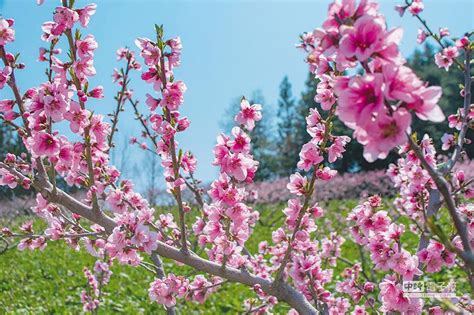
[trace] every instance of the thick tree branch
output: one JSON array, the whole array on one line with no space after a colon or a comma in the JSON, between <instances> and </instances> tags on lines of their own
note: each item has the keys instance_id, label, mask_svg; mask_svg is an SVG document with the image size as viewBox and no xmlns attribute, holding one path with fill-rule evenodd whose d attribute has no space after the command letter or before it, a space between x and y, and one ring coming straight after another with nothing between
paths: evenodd
<instances>
[{"instance_id":1,"label":"thick tree branch","mask_svg":"<svg viewBox=\"0 0 474 315\"><path fill-rule=\"evenodd\" d=\"M422 164L422 166L426 169L436 185L440 193L443 197L450 215L452 219L457 232L461 239L461 240L465 254L461 257L469 267L472 270L474 270L474 262L470 245L469 239L468 239L466 223L461 219L457 211L455 202L451 195L449 185L445 178L427 162L420 148L414 141L410 135L407 135L410 147Z\"/></svg>"},{"instance_id":2,"label":"thick tree branch","mask_svg":"<svg viewBox=\"0 0 474 315\"><path fill-rule=\"evenodd\" d=\"M442 174L448 174L453 168L459 159L464 145L467 132L469 126L468 121L468 114L470 109L471 97L471 86L472 82L470 61L472 52L466 49L465 54L464 77L464 87L465 95L464 93L463 113L461 130L458 136L458 140L453 153L451 157L447 163L437 170ZM426 216L428 218L436 216L442 204L439 189L431 189L430 193ZM426 248L429 243L429 237L427 236L428 230L425 228L421 235L418 248L418 252Z\"/></svg>"},{"instance_id":3,"label":"thick tree branch","mask_svg":"<svg viewBox=\"0 0 474 315\"><path fill-rule=\"evenodd\" d=\"M152 254L152 259L157 268L162 268L162 263L157 258L156 254L190 266L197 270L221 277L233 282L237 282L252 287L257 284L261 285L263 290L268 294L272 295L286 302L301 314L317 314L316 309L308 302L304 296L286 283L280 282L275 284L269 280L258 277L247 272L228 267L223 268L220 264L204 259L190 252L185 253L181 250L168 245L158 240L158 247L154 254ZM116 225L114 220L101 212L99 213L93 211L92 207L86 205L59 189L53 195L51 187L43 187L38 182L33 182L33 187L45 197L49 201L62 206L74 213L78 214L92 222L103 226L107 233L110 234ZM27 177L6 164L0 162L0 168L4 168L21 180L26 179ZM162 269L157 271L157 275L165 275Z\"/></svg>"}]
</instances>

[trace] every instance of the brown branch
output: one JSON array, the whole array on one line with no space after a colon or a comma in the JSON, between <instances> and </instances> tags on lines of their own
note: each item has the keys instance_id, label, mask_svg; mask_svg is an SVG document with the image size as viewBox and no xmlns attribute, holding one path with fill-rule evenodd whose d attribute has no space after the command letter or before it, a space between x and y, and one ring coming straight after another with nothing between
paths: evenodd
<instances>
[{"instance_id":1,"label":"brown branch","mask_svg":"<svg viewBox=\"0 0 474 315\"><path fill-rule=\"evenodd\" d=\"M120 91L118 92L118 96L116 97L117 101L117 105L116 109L113 114L112 122L111 131L108 138L108 147L107 152L109 152L113 145L113 137L117 128L118 120L119 113L123 110L124 101L123 98L125 94L126 88L127 90L128 78L129 72L131 68L130 65L132 56L129 53L127 56L127 62L126 69L124 74L122 87Z\"/></svg>"},{"instance_id":2,"label":"brown branch","mask_svg":"<svg viewBox=\"0 0 474 315\"><path fill-rule=\"evenodd\" d=\"M214 275L252 287L257 284L261 285L263 290L267 293L287 302L301 314L316 314L314 307L307 301L303 295L287 284L282 282L278 283L273 283L268 280L251 274L246 271L239 270L229 267L222 268L219 264L202 258L190 252L186 253L163 242L157 240L158 248L154 253L187 265L194 268L199 271ZM92 222L103 226L106 232L110 234L116 225L115 221L101 212L99 213L93 211L92 207L86 205L77 200L60 189L57 190L56 194L52 195L52 187L42 187L40 183L33 181L32 186L46 198L50 202L58 204L63 206L72 212L78 214ZM27 177L4 163L0 162L0 167L5 169L21 180Z\"/></svg>"},{"instance_id":3,"label":"brown branch","mask_svg":"<svg viewBox=\"0 0 474 315\"><path fill-rule=\"evenodd\" d=\"M314 187L316 179L316 169L314 169L307 193L305 194L305 198L303 206L300 211L297 220L292 236L288 242L288 246L281 264L279 268L275 277L275 282L278 282L282 280L283 273L285 268L289 261L292 250L292 244L296 236L296 234L299 230L302 219L308 208L312 195L314 191ZM330 129L330 125L335 113L336 106L334 104L331 109L325 122L325 131L322 142L320 147L323 152L329 137Z\"/></svg>"},{"instance_id":4,"label":"brown branch","mask_svg":"<svg viewBox=\"0 0 474 315\"><path fill-rule=\"evenodd\" d=\"M474 270L474 258L473 258L469 240L467 234L467 229L466 224L459 216L454 199L452 198L449 185L445 178L427 162L420 148L414 141L410 135L407 135L410 147L434 181L445 202L449 213L459 236L460 236L465 255L461 255L461 257L469 267L472 270Z\"/></svg>"},{"instance_id":5,"label":"brown branch","mask_svg":"<svg viewBox=\"0 0 474 315\"><path fill-rule=\"evenodd\" d=\"M181 234L181 243L183 252L186 253L188 252L187 240L186 231L185 214L183 206L181 191L179 186L175 188L173 194L176 200L178 207L179 219L179 223ZM170 146L169 150L171 155L174 174L174 179L176 180L180 177L179 170L180 166L176 155L175 138L172 134L170 141ZM165 63L163 53L160 57L160 72L162 83L162 92L166 87L167 83ZM165 116L166 120L172 125L172 119L170 111L164 108Z\"/></svg>"}]
</instances>

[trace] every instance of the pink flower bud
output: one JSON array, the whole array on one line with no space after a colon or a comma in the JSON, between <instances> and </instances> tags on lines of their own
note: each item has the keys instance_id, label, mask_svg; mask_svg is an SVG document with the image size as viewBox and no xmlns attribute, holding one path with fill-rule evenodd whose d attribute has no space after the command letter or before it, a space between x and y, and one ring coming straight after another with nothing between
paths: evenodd
<instances>
[{"instance_id":1,"label":"pink flower bud","mask_svg":"<svg viewBox=\"0 0 474 315\"><path fill-rule=\"evenodd\" d=\"M103 87L100 85L95 88L89 91L88 96L92 97L93 98L102 98L104 97L103 92Z\"/></svg>"},{"instance_id":2,"label":"pink flower bud","mask_svg":"<svg viewBox=\"0 0 474 315\"><path fill-rule=\"evenodd\" d=\"M364 290L367 292L373 292L373 291L375 287L374 283L368 282L364 284Z\"/></svg>"}]
</instances>

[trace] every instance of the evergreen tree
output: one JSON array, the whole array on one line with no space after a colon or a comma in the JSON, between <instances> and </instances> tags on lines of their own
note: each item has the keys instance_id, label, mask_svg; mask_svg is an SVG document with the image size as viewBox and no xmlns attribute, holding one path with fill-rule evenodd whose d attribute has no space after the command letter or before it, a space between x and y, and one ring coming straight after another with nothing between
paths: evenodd
<instances>
[{"instance_id":1,"label":"evergreen tree","mask_svg":"<svg viewBox=\"0 0 474 315\"><path fill-rule=\"evenodd\" d=\"M297 111L296 102L293 97L291 84L287 76L285 76L280 85L280 97L278 101L277 123L278 129L278 139L277 144L279 148L277 157L278 163L278 167L277 174L280 176L287 176L291 174L295 171L297 163L299 159L298 154L300 147L296 133L299 113Z\"/></svg>"},{"instance_id":2,"label":"evergreen tree","mask_svg":"<svg viewBox=\"0 0 474 315\"><path fill-rule=\"evenodd\" d=\"M316 108L316 106L320 106L314 100L316 93L316 88L319 81L315 79L314 74L309 73L307 79L305 83L305 90L301 94L301 98L298 103L296 111L297 113L297 121L295 125L295 132L299 146L298 147L298 152L302 145L303 145L311 140L311 136L307 133L306 128L306 118L309 114L309 110L312 108Z\"/></svg>"},{"instance_id":3,"label":"evergreen tree","mask_svg":"<svg viewBox=\"0 0 474 315\"><path fill-rule=\"evenodd\" d=\"M17 132L0 120L0 158L2 161L7 153L12 153L16 155L20 155L21 153L26 152L26 150L21 140L17 134ZM13 189L13 190L7 187L0 186L0 199L12 197L16 195L21 195L29 192L20 187Z\"/></svg>"}]
</instances>

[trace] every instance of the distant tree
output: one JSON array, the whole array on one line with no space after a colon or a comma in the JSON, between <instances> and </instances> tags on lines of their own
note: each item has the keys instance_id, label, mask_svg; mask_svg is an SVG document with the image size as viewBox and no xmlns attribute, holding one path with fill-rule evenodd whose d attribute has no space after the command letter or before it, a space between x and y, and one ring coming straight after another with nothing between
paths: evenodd
<instances>
[{"instance_id":1,"label":"distant tree","mask_svg":"<svg viewBox=\"0 0 474 315\"><path fill-rule=\"evenodd\" d=\"M304 144L311 140L311 136L307 133L306 128L306 122L305 120L309 113L310 108L314 108L319 105L314 100L316 93L316 89L318 81L315 78L313 74L309 73L306 81L305 82L305 88L301 94L301 98L298 103L297 108L297 113L298 117L297 121L295 125L295 133L300 147Z\"/></svg>"},{"instance_id":2,"label":"distant tree","mask_svg":"<svg viewBox=\"0 0 474 315\"><path fill-rule=\"evenodd\" d=\"M4 156L7 153L12 153L16 155L26 152L25 148L23 144L17 135L17 132L12 129L13 128L5 124L0 124L0 155Z\"/></svg>"},{"instance_id":3,"label":"distant tree","mask_svg":"<svg viewBox=\"0 0 474 315\"><path fill-rule=\"evenodd\" d=\"M258 170L255 177L256 182L274 178L278 167L278 162L276 157L279 152L278 144L276 142L276 137L274 137L274 115L270 106L266 104L263 94L260 90L256 90L252 94L250 98L248 99L251 104L262 104L263 119L256 123L255 127L250 134L252 141L252 153L255 159L260 162ZM226 133L230 133L233 125L235 125L234 118L240 109L240 103L241 97L238 97L230 103L229 107L226 110L222 120L220 122L220 126Z\"/></svg>"},{"instance_id":4,"label":"distant tree","mask_svg":"<svg viewBox=\"0 0 474 315\"><path fill-rule=\"evenodd\" d=\"M277 144L279 148L277 158L278 165L277 174L280 176L287 176L295 171L297 162L299 158L298 155L301 144L298 140L298 135L295 131L300 127L300 123L299 119L300 115L296 106L296 101L292 94L292 86L287 76L285 76L280 85L280 97L278 101L277 124L278 135Z\"/></svg>"},{"instance_id":5,"label":"distant tree","mask_svg":"<svg viewBox=\"0 0 474 315\"><path fill-rule=\"evenodd\" d=\"M18 136L16 131L6 124L0 122L0 156L4 156L8 153L12 153L18 156L22 153L27 152L21 140ZM9 198L27 193L27 191L20 187L14 189L10 189L6 186L0 186L0 199Z\"/></svg>"},{"instance_id":6,"label":"distant tree","mask_svg":"<svg viewBox=\"0 0 474 315\"><path fill-rule=\"evenodd\" d=\"M159 157L153 152L145 152L144 160L144 164L149 171L147 173L145 195L150 205L155 206L158 201L160 190L160 188L158 184L163 172L160 162Z\"/></svg>"}]
</instances>

